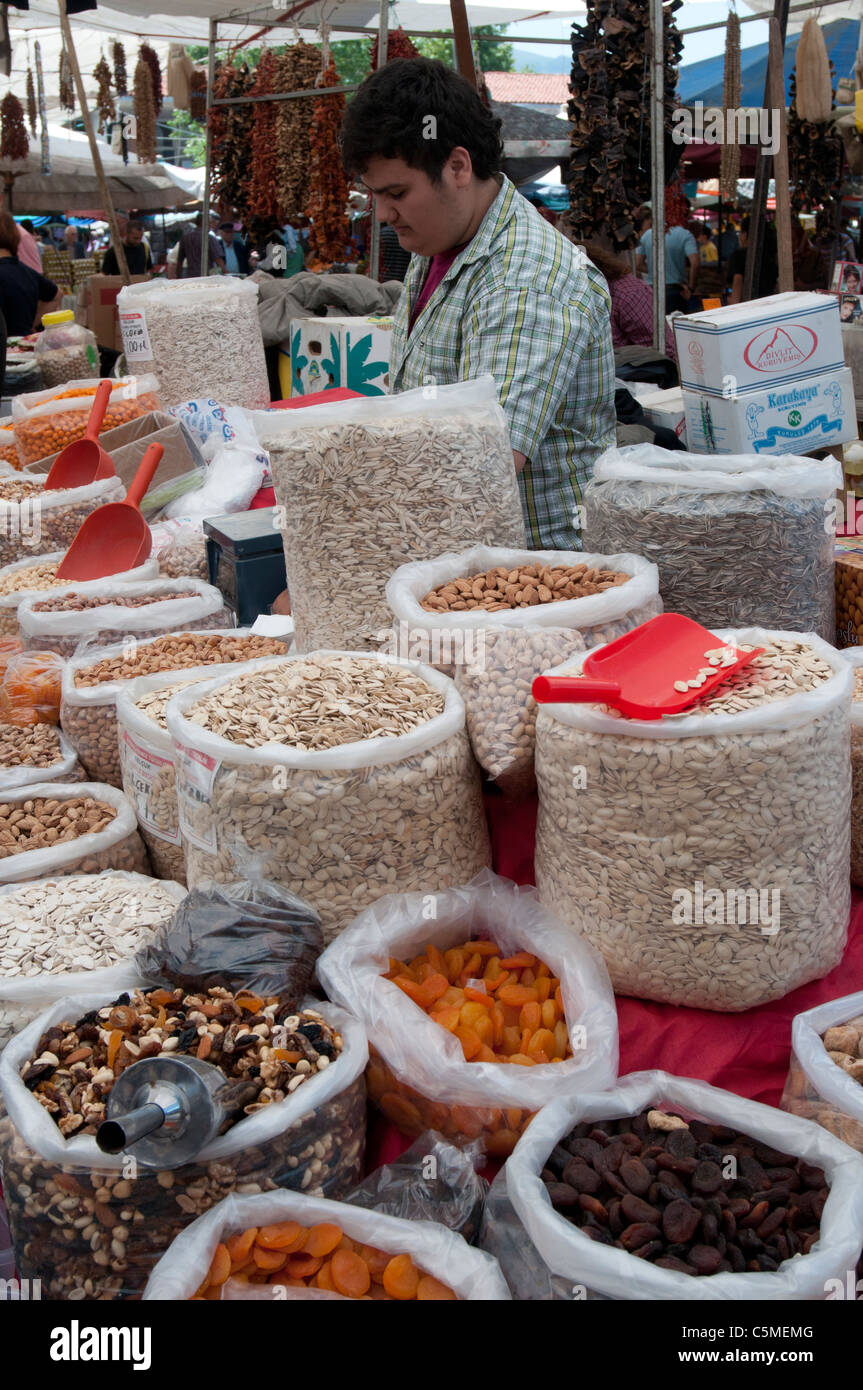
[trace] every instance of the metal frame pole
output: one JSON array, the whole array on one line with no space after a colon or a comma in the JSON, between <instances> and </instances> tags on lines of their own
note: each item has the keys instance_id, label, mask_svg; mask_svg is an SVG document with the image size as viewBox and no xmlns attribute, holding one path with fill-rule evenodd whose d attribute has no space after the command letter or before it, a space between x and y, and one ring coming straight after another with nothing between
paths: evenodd
<instances>
[{"instance_id":1,"label":"metal frame pole","mask_svg":"<svg viewBox=\"0 0 863 1390\"><path fill-rule=\"evenodd\" d=\"M743 281L742 300L747 301L752 299L757 280L756 268L761 266L763 247L763 238L772 156L760 149L757 157L751 214ZM784 110L785 93L784 70L784 48L790 0L775 0L773 16L777 24L775 32L778 38L782 104ZM764 108L770 110L772 102L772 80L770 54L765 81Z\"/></svg>"},{"instance_id":2,"label":"metal frame pole","mask_svg":"<svg viewBox=\"0 0 863 1390\"><path fill-rule=\"evenodd\" d=\"M372 195L371 203L367 274L370 279L380 282L380 224L378 220L375 200ZM387 60L388 42L388 0L380 0L378 42L378 70L383 67Z\"/></svg>"},{"instance_id":3,"label":"metal frame pole","mask_svg":"<svg viewBox=\"0 0 863 1390\"><path fill-rule=\"evenodd\" d=\"M650 0L651 51L650 76L652 236L654 349L664 354L666 325L665 302L666 279L665 274L665 168L664 145L665 132L664 111L664 21L662 0Z\"/></svg>"},{"instance_id":4,"label":"metal frame pole","mask_svg":"<svg viewBox=\"0 0 863 1390\"><path fill-rule=\"evenodd\" d=\"M201 277L207 276L209 269L209 212L211 177L212 147L212 136L210 120L211 105L215 74L215 59L218 21L210 19L209 26L208 78L206 100L206 131L204 183L202 199L201 256Z\"/></svg>"}]
</instances>

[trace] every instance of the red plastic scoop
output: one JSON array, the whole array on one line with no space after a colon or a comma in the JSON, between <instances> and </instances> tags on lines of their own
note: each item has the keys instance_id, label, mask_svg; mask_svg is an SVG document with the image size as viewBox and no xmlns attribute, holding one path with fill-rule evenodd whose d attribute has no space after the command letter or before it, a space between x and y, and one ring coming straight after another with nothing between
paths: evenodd
<instances>
[{"instance_id":1,"label":"red plastic scoop","mask_svg":"<svg viewBox=\"0 0 863 1390\"><path fill-rule=\"evenodd\" d=\"M537 703L602 703L612 706L628 717L650 721L683 711L708 695L717 685L753 660L763 649L743 652L725 643L708 630L681 614L666 613L645 622L586 658L582 666L583 676L536 676L531 689Z\"/></svg>"},{"instance_id":2,"label":"red plastic scoop","mask_svg":"<svg viewBox=\"0 0 863 1390\"><path fill-rule=\"evenodd\" d=\"M148 447L124 500L105 504L86 517L57 570L60 579L84 581L103 578L135 568L149 557L152 545L151 531L139 509L140 502L147 491L164 453L162 444L154 443Z\"/></svg>"},{"instance_id":3,"label":"red plastic scoop","mask_svg":"<svg viewBox=\"0 0 863 1390\"><path fill-rule=\"evenodd\" d=\"M62 450L51 467L44 484L44 490L56 490L85 486L99 480L115 476L115 467L112 457L98 444L98 437L112 392L111 382L106 379L101 382L95 394L84 437L69 444Z\"/></svg>"}]
</instances>

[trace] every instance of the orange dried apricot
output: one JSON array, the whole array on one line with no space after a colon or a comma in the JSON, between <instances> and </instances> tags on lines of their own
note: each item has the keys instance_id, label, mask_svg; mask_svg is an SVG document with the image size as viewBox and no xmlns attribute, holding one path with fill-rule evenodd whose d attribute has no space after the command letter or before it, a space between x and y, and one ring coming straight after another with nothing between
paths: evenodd
<instances>
[{"instance_id":1,"label":"orange dried apricot","mask_svg":"<svg viewBox=\"0 0 863 1390\"><path fill-rule=\"evenodd\" d=\"M393 1298L403 1301L415 1299L420 1278L420 1274L409 1255L404 1254L393 1257L389 1262L384 1272L383 1279L384 1288Z\"/></svg>"},{"instance_id":2,"label":"orange dried apricot","mask_svg":"<svg viewBox=\"0 0 863 1390\"><path fill-rule=\"evenodd\" d=\"M263 1248L256 1242L252 1252L254 1261L260 1270L271 1272L282 1268L288 1256L284 1250L275 1250Z\"/></svg>"},{"instance_id":3,"label":"orange dried apricot","mask_svg":"<svg viewBox=\"0 0 863 1390\"><path fill-rule=\"evenodd\" d=\"M456 1301L456 1294L440 1281L429 1275L424 1275L418 1281L415 1297L419 1301Z\"/></svg>"},{"instance_id":4,"label":"orange dried apricot","mask_svg":"<svg viewBox=\"0 0 863 1390\"><path fill-rule=\"evenodd\" d=\"M264 1249L291 1253L304 1247L307 1236L307 1232L300 1223L292 1220L282 1222L260 1228L256 1238L257 1245Z\"/></svg>"},{"instance_id":5,"label":"orange dried apricot","mask_svg":"<svg viewBox=\"0 0 863 1390\"><path fill-rule=\"evenodd\" d=\"M360 1298L369 1291L371 1283L371 1276L368 1266L360 1256L353 1252L339 1249L334 1253L331 1263L331 1276L336 1291L350 1298Z\"/></svg>"},{"instance_id":6,"label":"orange dried apricot","mask_svg":"<svg viewBox=\"0 0 863 1390\"><path fill-rule=\"evenodd\" d=\"M333 1223L319 1223L309 1229L305 1245L305 1252L315 1257L325 1257L332 1253L337 1247L342 1236L341 1228Z\"/></svg>"},{"instance_id":7,"label":"orange dried apricot","mask_svg":"<svg viewBox=\"0 0 863 1390\"><path fill-rule=\"evenodd\" d=\"M241 1268L248 1261L251 1250L258 1235L258 1228L252 1227L243 1232L228 1237L225 1242L230 1257L232 1268Z\"/></svg>"},{"instance_id":8,"label":"orange dried apricot","mask_svg":"<svg viewBox=\"0 0 863 1390\"><path fill-rule=\"evenodd\" d=\"M286 1255L284 1267L285 1272L293 1277L302 1278L308 1278L317 1273L323 1262L321 1258L313 1256L306 1249Z\"/></svg>"}]
</instances>

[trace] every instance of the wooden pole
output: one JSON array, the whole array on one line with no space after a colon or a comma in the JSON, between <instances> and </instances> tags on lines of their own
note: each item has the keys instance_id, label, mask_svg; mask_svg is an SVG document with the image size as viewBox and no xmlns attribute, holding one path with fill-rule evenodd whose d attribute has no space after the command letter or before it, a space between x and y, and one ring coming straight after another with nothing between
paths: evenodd
<instances>
[{"instance_id":1,"label":"wooden pole","mask_svg":"<svg viewBox=\"0 0 863 1390\"><path fill-rule=\"evenodd\" d=\"M654 333L654 348L664 355L666 322L665 299L666 282L665 271L665 197L664 46L664 21L662 0L650 0L651 64L650 69L652 238Z\"/></svg>"},{"instance_id":2,"label":"wooden pole","mask_svg":"<svg viewBox=\"0 0 863 1390\"><path fill-rule=\"evenodd\" d=\"M768 75L770 79L772 118L779 130L774 129L774 143L777 149L773 161L775 192L778 263L778 292L793 291L794 287L790 194L789 161L786 121L783 56L783 43L778 20L774 15L770 20L770 38L768 62Z\"/></svg>"},{"instance_id":3,"label":"wooden pole","mask_svg":"<svg viewBox=\"0 0 863 1390\"><path fill-rule=\"evenodd\" d=\"M208 62L208 74L206 100L205 165L202 201L201 249L200 270L201 277L207 277L209 269L209 236L210 226L209 213L212 153L212 136L210 120L210 107L213 91L215 75L215 63L217 36L217 22L212 18L209 22Z\"/></svg>"},{"instance_id":4,"label":"wooden pole","mask_svg":"<svg viewBox=\"0 0 863 1390\"><path fill-rule=\"evenodd\" d=\"M478 86L468 19L464 0L450 0L450 7L458 71L477 91Z\"/></svg>"},{"instance_id":5,"label":"wooden pole","mask_svg":"<svg viewBox=\"0 0 863 1390\"><path fill-rule=\"evenodd\" d=\"M761 265L763 250L763 237L766 207L772 158L762 147L757 157L751 214L743 282L742 300L747 301L753 298L753 291L757 283L757 268ZM784 50L784 45L790 0L774 0L773 17L777 22L780 50ZM769 111L773 102L771 70L769 60L765 84L764 107ZM784 69L781 78L782 99L780 104L784 113Z\"/></svg>"},{"instance_id":6,"label":"wooden pole","mask_svg":"<svg viewBox=\"0 0 863 1390\"><path fill-rule=\"evenodd\" d=\"M60 26L72 70L86 132L105 210L111 230L111 234L120 273L124 284L130 284L131 278L114 207L101 159L78 61L66 7L66 0L58 0Z\"/></svg>"}]
</instances>

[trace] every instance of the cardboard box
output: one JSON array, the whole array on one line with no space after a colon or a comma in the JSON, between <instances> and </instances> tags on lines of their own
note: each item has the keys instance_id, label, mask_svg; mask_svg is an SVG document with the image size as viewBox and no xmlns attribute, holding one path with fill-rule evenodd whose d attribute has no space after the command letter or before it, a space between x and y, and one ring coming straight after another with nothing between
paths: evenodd
<instances>
[{"instance_id":1,"label":"cardboard box","mask_svg":"<svg viewBox=\"0 0 863 1390\"><path fill-rule=\"evenodd\" d=\"M685 410L682 390L676 387L638 396L638 402L644 411L647 422L654 428L664 428L672 430L683 445L687 442Z\"/></svg>"},{"instance_id":2,"label":"cardboard box","mask_svg":"<svg viewBox=\"0 0 863 1390\"><path fill-rule=\"evenodd\" d=\"M719 397L735 392L740 395L780 387L841 370L845 366L838 299L832 294L790 292L691 315L677 315L673 321L681 386Z\"/></svg>"},{"instance_id":3,"label":"cardboard box","mask_svg":"<svg viewBox=\"0 0 863 1390\"><path fill-rule=\"evenodd\" d=\"M95 334L98 345L119 352L123 352L123 342L118 319L117 296L124 283L121 276L92 275L83 286L87 317L87 326ZM151 277L145 276L131 276L131 283L139 283Z\"/></svg>"},{"instance_id":4,"label":"cardboard box","mask_svg":"<svg viewBox=\"0 0 863 1390\"><path fill-rule=\"evenodd\" d=\"M389 316L375 317L323 317L292 320L290 339L280 345L280 352L290 358L290 396L310 395L330 388L346 388L364 395L387 394L389 387L389 366L393 319ZM280 381L282 375L280 358Z\"/></svg>"},{"instance_id":5,"label":"cardboard box","mask_svg":"<svg viewBox=\"0 0 863 1390\"><path fill-rule=\"evenodd\" d=\"M786 386L727 399L683 389L688 446L694 453L717 454L803 454L858 438L852 375L846 367L815 378L806 378Z\"/></svg>"}]
</instances>

